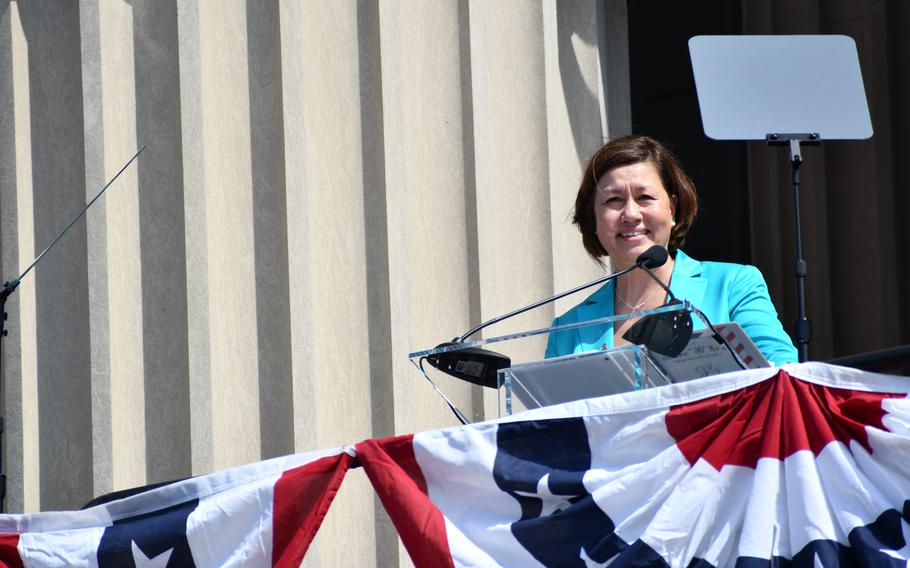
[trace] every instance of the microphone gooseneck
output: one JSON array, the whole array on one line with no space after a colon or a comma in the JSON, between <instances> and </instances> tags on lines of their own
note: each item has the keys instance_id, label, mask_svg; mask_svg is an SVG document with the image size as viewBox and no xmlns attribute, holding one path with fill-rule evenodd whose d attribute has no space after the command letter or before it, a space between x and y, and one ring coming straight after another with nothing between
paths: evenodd
<instances>
[{"instance_id":1,"label":"microphone gooseneck","mask_svg":"<svg viewBox=\"0 0 910 568\"><path fill-rule=\"evenodd\" d=\"M498 317L485 321L471 329L457 339L456 342L464 342L467 338L488 326L520 314L545 304L553 302L564 297L593 286L618 277L639 268L638 263L625 269L615 272L569 290L541 300ZM648 251L642 254L643 257Z\"/></svg>"},{"instance_id":2,"label":"microphone gooseneck","mask_svg":"<svg viewBox=\"0 0 910 568\"><path fill-rule=\"evenodd\" d=\"M541 300L508 313L483 322L472 328L455 340L456 344L463 342L469 337L486 327L493 324L515 316L545 304L550 303L569 295L626 274L638 268L657 268L664 265L669 257L667 250L659 245L654 245L638 256L634 265L624 269L599 278L569 290Z\"/></svg>"},{"instance_id":3,"label":"microphone gooseneck","mask_svg":"<svg viewBox=\"0 0 910 568\"><path fill-rule=\"evenodd\" d=\"M510 357L477 347L456 349L428 356L427 361L438 370L465 381L491 388L498 388L498 371L511 365ZM669 255L663 247L653 246L637 257L635 264L624 269L601 277L585 284L517 309L479 324L451 342L442 344L436 347L448 347L457 345L484 328L590 287L603 283L640 268L656 268L666 264Z\"/></svg>"},{"instance_id":4,"label":"microphone gooseneck","mask_svg":"<svg viewBox=\"0 0 910 568\"><path fill-rule=\"evenodd\" d=\"M666 285L649 270L665 265L669 257L667 249L659 245L654 245L639 256L635 265L639 267L666 292L671 302L678 302L678 300L668 286Z\"/></svg>"}]
</instances>

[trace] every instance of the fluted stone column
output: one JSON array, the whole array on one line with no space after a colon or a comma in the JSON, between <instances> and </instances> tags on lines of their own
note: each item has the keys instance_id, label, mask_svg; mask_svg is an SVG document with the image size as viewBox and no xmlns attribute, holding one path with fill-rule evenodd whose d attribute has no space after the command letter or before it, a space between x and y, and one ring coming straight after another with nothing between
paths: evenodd
<instances>
[{"instance_id":1,"label":"fluted stone column","mask_svg":"<svg viewBox=\"0 0 910 568\"><path fill-rule=\"evenodd\" d=\"M471 62L467 58L468 30L464 3L389 2L380 4L386 201L387 207L389 273L395 430L396 434L457 424L437 394L420 377L406 357L409 352L431 347L468 329L479 314L476 249L476 227L473 172L472 115L469 75ZM439 385L468 416L472 415L471 387L465 383L441 376Z\"/></svg>"},{"instance_id":2,"label":"fluted stone column","mask_svg":"<svg viewBox=\"0 0 910 568\"><path fill-rule=\"evenodd\" d=\"M186 243L184 225L184 181L182 157L180 66L176 2L132 2L133 22L137 144L148 145L135 166L139 181L138 197L140 210L142 318L147 483L153 483L186 477L192 474L188 336ZM187 143L195 148L193 138L187 138Z\"/></svg>"},{"instance_id":3,"label":"fluted stone column","mask_svg":"<svg viewBox=\"0 0 910 568\"><path fill-rule=\"evenodd\" d=\"M133 164L117 180L97 206L87 213L89 286L92 364L92 420L94 455L94 492L98 495L112 490L146 484L145 419L139 204L137 167ZM126 3L86 0L80 3L84 113L87 124L85 140L86 201L91 199L137 150L135 115L135 76L133 60L132 8Z\"/></svg>"},{"instance_id":4,"label":"fluted stone column","mask_svg":"<svg viewBox=\"0 0 910 568\"><path fill-rule=\"evenodd\" d=\"M551 294L553 289L553 249L551 231L546 73L543 11L539 2L490 3L480 1L470 3L470 25L474 119L474 150L476 165L477 222L481 319L488 319ZM511 331L546 327L554 315L553 306L549 305L484 330L486 337ZM512 357L514 363L543 357L547 338L540 336L513 346L504 346L501 350Z\"/></svg>"},{"instance_id":5,"label":"fluted stone column","mask_svg":"<svg viewBox=\"0 0 910 568\"><path fill-rule=\"evenodd\" d=\"M357 2L307 2L281 4L281 37L287 201L287 228L294 413L294 441L298 451L339 445L372 436L369 294L367 218L383 212L366 211L367 195L382 190L381 180L367 169L363 139L376 134L371 126L377 117L363 114L361 84L361 58L373 56L360 50ZM318 556L321 566L376 564L372 491L364 477L354 474L347 479L318 538Z\"/></svg>"},{"instance_id":6,"label":"fluted stone column","mask_svg":"<svg viewBox=\"0 0 910 568\"><path fill-rule=\"evenodd\" d=\"M552 1L543 3L543 25L547 126L547 151L549 199L554 291L566 290L598 276L603 271L585 253L578 230L571 222L582 169L589 158L609 137L628 133L625 120L609 117L607 109L616 105L616 100L628 99L628 82L611 85L617 92L606 92L599 41L608 41L606 48L618 61L623 54L627 58L627 48L614 37L599 38L599 31L609 23L614 28L625 28L612 20L625 15L605 12L598 7L605 3L592 0L568 3ZM563 313L583 299L586 292L557 301L554 310L556 314Z\"/></svg>"},{"instance_id":7,"label":"fluted stone column","mask_svg":"<svg viewBox=\"0 0 910 568\"><path fill-rule=\"evenodd\" d=\"M18 289L9 305L11 337L3 341L6 470L10 475L10 510L76 508L100 493L210 472L269 457L458 424L443 401L406 358L408 353L452 338L481 321L586 279L600 270L582 252L577 234L567 219L583 161L622 121L623 94L602 96L607 79L623 73L604 68L602 8L598 2L486 2L362 1L242 2L82 0L62 5L0 0L0 235L3 276L16 275L142 143L147 150ZM391 525L361 471L349 474L307 558L306 565L409 565ZM494 393L437 373L438 384L473 421L496 416ZM555 311L550 307L490 330L490 334L547 324ZM539 339L523 355L539 357L544 344ZM622 60L622 44L611 56Z\"/></svg>"},{"instance_id":8,"label":"fluted stone column","mask_svg":"<svg viewBox=\"0 0 910 568\"><path fill-rule=\"evenodd\" d=\"M288 228L285 175L285 151L280 13L278 2L246 2L248 37L251 146L255 247L257 332L259 360L260 434L263 458L294 453L294 408L292 378L292 358L289 301Z\"/></svg>"},{"instance_id":9,"label":"fluted stone column","mask_svg":"<svg viewBox=\"0 0 910 568\"><path fill-rule=\"evenodd\" d=\"M254 461L260 458L260 428L256 310L254 226L251 168L248 60L245 48L247 42L245 5L239 2L215 3L188 0L177 3L181 60L181 107L184 175L188 316L190 352L190 387L192 422L193 474Z\"/></svg>"},{"instance_id":10,"label":"fluted stone column","mask_svg":"<svg viewBox=\"0 0 910 568\"><path fill-rule=\"evenodd\" d=\"M76 226L34 272L37 347L36 353L41 509L78 508L93 491L93 456L90 344L86 233L84 224ZM79 33L79 10L76 4L49 5L37 3L17 3L27 49L29 92L30 149L24 159L31 163L34 218L19 220L33 223L36 248L43 249L83 205L86 185L84 162L84 122Z\"/></svg>"},{"instance_id":11,"label":"fluted stone column","mask_svg":"<svg viewBox=\"0 0 910 568\"><path fill-rule=\"evenodd\" d=\"M3 2L0 6L0 79L0 131L6 133L6 144L0 145L0 238L2 242L2 261L0 265L4 279L10 279L20 274L34 258L35 250L33 190L31 160L31 117L30 85L28 69L28 47L17 3ZM10 335L2 339L4 446L4 471L9 481L4 511L37 511L40 507L37 366L36 295L35 278L33 274L23 281L7 303L9 319L5 325Z\"/></svg>"}]
</instances>

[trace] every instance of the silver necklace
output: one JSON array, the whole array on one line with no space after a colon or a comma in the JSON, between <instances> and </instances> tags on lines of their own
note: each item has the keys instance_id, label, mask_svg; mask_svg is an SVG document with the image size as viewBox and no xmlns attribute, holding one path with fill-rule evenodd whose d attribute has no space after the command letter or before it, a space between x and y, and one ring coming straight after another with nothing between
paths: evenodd
<instances>
[{"instance_id":1,"label":"silver necklace","mask_svg":"<svg viewBox=\"0 0 910 568\"><path fill-rule=\"evenodd\" d=\"M615 289L615 294L618 299L629 308L634 312L640 311L654 296L658 290L652 291L652 293L640 303L634 305L630 303L625 299L621 295L618 290L618 284Z\"/></svg>"}]
</instances>

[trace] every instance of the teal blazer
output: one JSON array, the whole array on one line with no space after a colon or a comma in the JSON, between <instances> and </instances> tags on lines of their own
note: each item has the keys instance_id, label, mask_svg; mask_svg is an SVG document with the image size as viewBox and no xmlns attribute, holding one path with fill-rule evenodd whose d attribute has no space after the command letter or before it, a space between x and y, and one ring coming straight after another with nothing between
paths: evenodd
<instances>
[{"instance_id":1,"label":"teal blazer","mask_svg":"<svg viewBox=\"0 0 910 568\"><path fill-rule=\"evenodd\" d=\"M781 324L769 296L766 284L759 270L754 266L729 263L696 261L677 249L670 285L671 290L678 299L687 299L705 314L712 323L735 321L741 326L768 360L774 365L798 361L797 351ZM613 328L612 323L560 331L550 334L545 357L551 357L599 349L603 346L613 348ZM614 314L614 281L609 281L578 305L554 320L553 326L588 321ZM697 316L693 316L694 329L704 328L705 324Z\"/></svg>"}]
</instances>

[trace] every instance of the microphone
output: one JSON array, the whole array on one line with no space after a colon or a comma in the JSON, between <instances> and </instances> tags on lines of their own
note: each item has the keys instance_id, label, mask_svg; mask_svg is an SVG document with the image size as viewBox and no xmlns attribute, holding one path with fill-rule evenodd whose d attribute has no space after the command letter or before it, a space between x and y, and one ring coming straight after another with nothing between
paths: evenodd
<instances>
[{"instance_id":1,"label":"microphone","mask_svg":"<svg viewBox=\"0 0 910 568\"><path fill-rule=\"evenodd\" d=\"M498 388L498 371L512 365L509 356L478 348L464 348L428 356L427 360L432 366L449 375L472 383L491 388ZM664 265L668 259L668 251L663 247L656 244L638 256L635 264L625 269L610 274L569 290L544 299L481 323L452 341L438 345L437 348L455 345L464 342L467 338L488 326L510 318L577 292L616 278L639 268L644 269L657 268Z\"/></svg>"},{"instance_id":2,"label":"microphone","mask_svg":"<svg viewBox=\"0 0 910 568\"><path fill-rule=\"evenodd\" d=\"M636 261L636 266L647 269L657 268L662 266L667 262L669 255L667 249L659 245L654 245L641 254Z\"/></svg>"}]
</instances>

